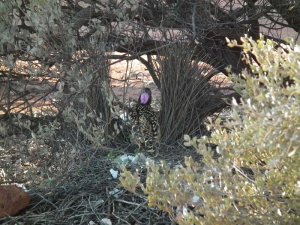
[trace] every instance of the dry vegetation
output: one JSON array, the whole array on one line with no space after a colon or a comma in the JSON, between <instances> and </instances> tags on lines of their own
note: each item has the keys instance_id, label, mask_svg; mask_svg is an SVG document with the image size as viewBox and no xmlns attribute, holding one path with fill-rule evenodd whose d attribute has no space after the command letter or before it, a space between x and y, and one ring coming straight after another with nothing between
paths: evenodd
<instances>
[{"instance_id":1,"label":"dry vegetation","mask_svg":"<svg viewBox=\"0 0 300 225\"><path fill-rule=\"evenodd\" d=\"M8 99L13 99L10 109L10 116L2 118L1 123L2 138L1 143L1 184L14 183L21 184L29 190L32 200L30 207L25 213L10 219L0 219L4 223L9 224L13 221L19 223L62 224L71 222L75 224L85 224L100 221L104 218L108 218L115 224L131 224L135 221L140 224L171 224L168 214L149 208L147 198L142 194L130 194L119 187L119 182L110 175L110 169L119 169L118 163L114 162L115 158L125 153L135 155L136 147L123 140L120 145L117 139L111 139L107 142L103 137L103 124L93 122L100 117L87 116L90 105L86 101L75 103L84 106L78 111L71 107L64 107L59 99L61 95L70 96L62 91L62 83L37 77L23 82L11 80L8 84L19 85L18 90L24 90L30 94L26 95L27 102L23 101L22 106L18 105L17 95L10 95ZM110 84L114 93L116 102L122 102L121 106L128 104L129 100L137 99L141 87L146 86L152 88L154 100L153 105L158 111L161 103L160 93L143 65L134 61L124 61L112 65L109 71L111 79ZM161 152L157 159L166 159L173 165L178 165L183 162L184 155L195 155L196 158L200 159L192 149L187 149L162 142ZM9 110L5 98L8 89L4 89L3 96L1 103L4 109ZM201 66L195 64L193 75L201 74ZM119 105L115 107L115 115L120 115L124 110ZM28 72L28 68L18 67L23 63L18 63L16 70ZM61 76L57 71L51 71L55 78ZM157 64L156 69L160 71L159 65L164 59L164 55ZM43 86L35 82L41 78ZM76 99L83 94L76 91ZM187 54L185 60L193 62ZM166 86L171 88L170 92L174 85L170 83ZM224 78L215 78L222 83ZM36 90L38 86L43 98ZM81 121L82 116L88 117ZM177 135L176 139L183 138ZM173 54L171 49L168 54ZM172 156L168 153L172 151Z\"/></svg>"},{"instance_id":2,"label":"dry vegetation","mask_svg":"<svg viewBox=\"0 0 300 225\"><path fill-rule=\"evenodd\" d=\"M158 224L174 224L187 221L179 212L181 206L191 202L182 197L179 202L170 203L174 198L174 192L163 192L161 200L155 202L160 195L155 185L168 189L165 183L176 181L180 188L186 187L177 176L185 179L185 171L192 178L199 178L198 183L207 182L207 177L230 167L235 155L228 155L227 167L212 160L221 156L215 150L212 159L205 149L221 147L223 137L215 138L216 144L206 139L202 149L185 146L183 136L191 146L204 136L213 137L215 130L208 130L206 125L209 120L220 133L230 131L235 124L226 127L234 115L230 114L231 98L248 97L245 82L238 80L229 81L227 77L233 73L256 77L261 71L252 72L254 66L272 72L283 67L275 61L260 64L255 54L244 54L248 61L241 58L246 47L241 45L240 38L246 34L258 41L260 31L268 35L276 31L276 35L264 37L277 41L274 45L268 47L271 57L275 50L288 43L279 35L282 31L294 29L294 33L288 36L298 38L299 26L297 25L299 8L295 1L251 0L170 0L166 1L148 0L143 1L127 0L81 0L18 0L0 2L0 185L16 183L22 185L29 192L32 199L30 206L19 215L0 219L0 224L110 224ZM131 142L131 120L126 116L132 101L137 100L140 90L144 86L150 87L153 94L153 108L158 111L161 135L158 145L159 155L143 152ZM216 193L208 187L203 193L195 183L194 188L179 193L189 194L196 190L201 197L210 196L200 216L205 212L207 220L202 224L217 224L214 218L225 212L232 217L224 217L230 222L238 216L232 208L231 202L225 201L222 195L209 195ZM290 85L296 83L294 93L297 100L298 86L298 61L296 48L294 57L285 54L289 67L284 67ZM285 205L280 210L287 222L291 215L299 215L293 204L287 212ZM120 184L120 171L125 168L127 179L122 176L121 183L134 193L125 190ZM298 177L297 173L290 177L288 173L284 173L292 185ZM233 47L227 45L226 37L239 42ZM298 133L298 120L289 122L285 117L285 124L293 124ZM263 201L254 211L257 216L265 205ZM250 90L256 90L263 83L252 80L255 85ZM252 167L242 160L238 160L240 167ZM297 111L286 110L294 115L290 117L297 119ZM232 147L233 139L228 139L227 147ZM269 182L267 189L272 189L275 182ZM167 161L162 167L157 166L161 160ZM165 168L170 177L162 176ZM197 173L195 165L199 166L202 173ZM195 218L191 214L198 209L184 214ZM232 89L235 84L241 84L238 89ZM265 208L266 215L274 215ZM237 179L241 188L243 179ZM194 158L186 161L185 156ZM290 100L290 108L295 107ZM248 147L253 147L252 139ZM191 140L186 134L194 136ZM185 161L188 165L182 169ZM244 221L236 224L248 224ZM266 56L263 50L260 55Z\"/></svg>"}]
</instances>

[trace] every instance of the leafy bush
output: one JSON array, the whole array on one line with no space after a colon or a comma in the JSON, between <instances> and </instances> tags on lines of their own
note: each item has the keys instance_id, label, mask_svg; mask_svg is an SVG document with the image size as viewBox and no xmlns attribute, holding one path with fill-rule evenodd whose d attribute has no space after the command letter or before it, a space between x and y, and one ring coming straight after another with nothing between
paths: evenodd
<instances>
[{"instance_id":1,"label":"leafy bush","mask_svg":"<svg viewBox=\"0 0 300 225\"><path fill-rule=\"evenodd\" d=\"M245 71L240 77L236 76L232 78L236 85L236 89L242 96L240 105L233 99L230 119L223 122L219 120L208 125L212 132L211 137L191 138L185 134L185 145L195 147L198 153L203 155L203 164L199 164L190 158L185 158L185 167L172 169L164 162L158 165L153 162L148 163L148 171L146 185L139 183L139 187L148 195L149 205L168 212L173 219L180 224L300 224L300 173L299 169L300 123L300 45L279 45L270 40L266 41L262 38L256 42L249 38L244 38L241 46L244 50L244 59L249 66L249 72ZM217 145L216 151L221 155L217 160L213 158L212 150L207 143L213 143ZM121 182L125 184L126 177L124 172ZM230 42L229 46L236 46L238 42ZM255 64L251 61L250 56L255 58ZM291 81L289 85L285 84L286 80Z\"/></svg>"}]
</instances>

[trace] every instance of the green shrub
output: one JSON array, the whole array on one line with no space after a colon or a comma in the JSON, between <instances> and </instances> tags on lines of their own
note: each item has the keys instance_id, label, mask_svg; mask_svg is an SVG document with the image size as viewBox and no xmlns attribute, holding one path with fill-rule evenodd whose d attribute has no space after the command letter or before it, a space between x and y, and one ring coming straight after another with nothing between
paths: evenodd
<instances>
[{"instance_id":1,"label":"green shrub","mask_svg":"<svg viewBox=\"0 0 300 225\"><path fill-rule=\"evenodd\" d=\"M208 125L212 132L211 137L191 138L185 134L185 145L195 147L198 153L203 155L203 164L199 164L190 158L185 158L185 166L182 168L170 169L165 162L158 165L153 162L149 162L146 186L139 184L147 195L150 207L156 207L170 213L170 216L180 224L300 224L300 172L299 168L300 126L300 46L294 45L279 45L269 40L265 41L262 38L256 42L248 38L244 38L241 46L244 50L244 59L249 66L249 71L244 73L240 76L233 76L232 79L236 85L236 90L242 95L241 104L237 104L233 99L230 119L222 122L218 120ZM212 158L213 154L205 144L209 142L218 145L216 151L222 155L218 160ZM293 81L291 85L285 84L286 80ZM229 45L236 46L237 42L230 42ZM249 57L255 57L255 64ZM194 210L188 210L188 206L192 206ZM126 179L124 174L120 181Z\"/></svg>"}]
</instances>

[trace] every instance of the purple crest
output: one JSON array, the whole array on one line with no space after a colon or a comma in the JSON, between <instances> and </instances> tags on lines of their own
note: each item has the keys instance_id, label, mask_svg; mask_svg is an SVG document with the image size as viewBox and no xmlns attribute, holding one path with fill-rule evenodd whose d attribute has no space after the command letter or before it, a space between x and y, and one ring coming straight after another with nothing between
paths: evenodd
<instances>
[{"instance_id":1,"label":"purple crest","mask_svg":"<svg viewBox=\"0 0 300 225\"><path fill-rule=\"evenodd\" d=\"M141 104L147 104L149 100L150 97L148 93L142 93L140 97Z\"/></svg>"}]
</instances>

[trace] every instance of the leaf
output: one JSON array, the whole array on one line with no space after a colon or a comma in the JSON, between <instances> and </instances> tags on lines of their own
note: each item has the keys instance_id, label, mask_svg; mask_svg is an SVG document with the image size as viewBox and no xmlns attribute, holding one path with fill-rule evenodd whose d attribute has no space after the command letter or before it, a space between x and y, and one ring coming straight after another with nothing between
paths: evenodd
<instances>
[{"instance_id":1,"label":"leaf","mask_svg":"<svg viewBox=\"0 0 300 225\"><path fill-rule=\"evenodd\" d=\"M189 135L185 134L184 137L184 141L188 142L192 140L191 139Z\"/></svg>"}]
</instances>

